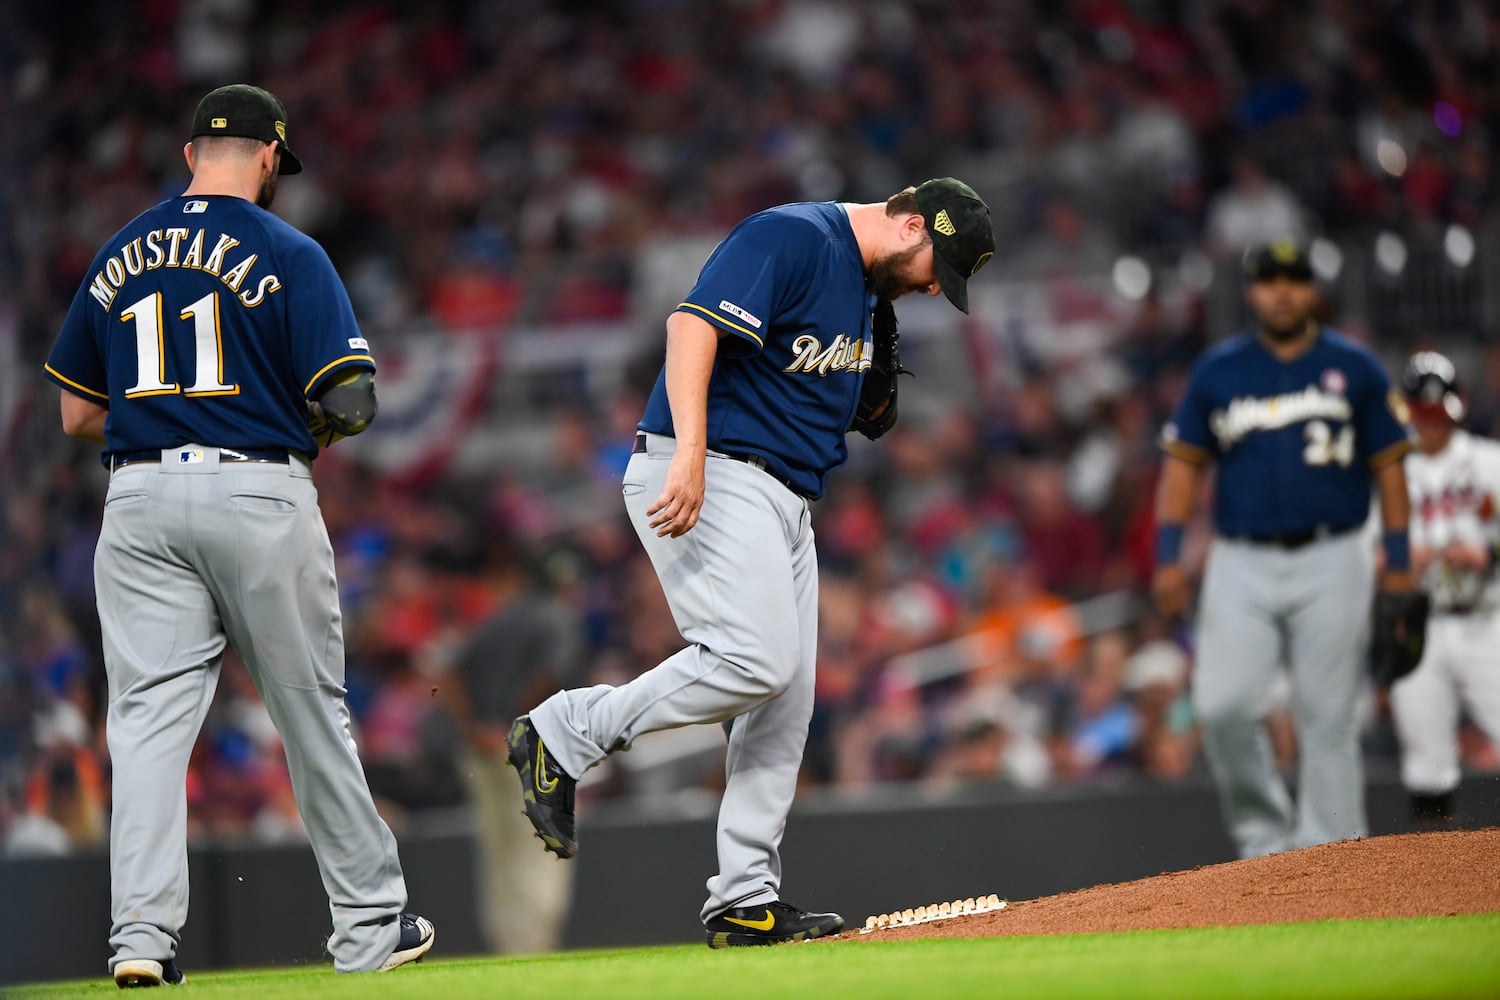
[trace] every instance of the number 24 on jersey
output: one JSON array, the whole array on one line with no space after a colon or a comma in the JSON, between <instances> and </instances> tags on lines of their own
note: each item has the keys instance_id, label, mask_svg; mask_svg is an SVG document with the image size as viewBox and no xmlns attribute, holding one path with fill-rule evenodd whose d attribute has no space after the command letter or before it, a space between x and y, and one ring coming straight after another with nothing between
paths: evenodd
<instances>
[{"instance_id":1,"label":"number 24 on jersey","mask_svg":"<svg viewBox=\"0 0 1500 1000\"><path fill-rule=\"evenodd\" d=\"M1306 424L1304 434L1306 441L1302 456L1306 465L1320 467L1334 464L1346 468L1353 462L1355 447L1355 433L1352 425L1344 424L1335 435L1327 422L1313 419Z\"/></svg>"}]
</instances>

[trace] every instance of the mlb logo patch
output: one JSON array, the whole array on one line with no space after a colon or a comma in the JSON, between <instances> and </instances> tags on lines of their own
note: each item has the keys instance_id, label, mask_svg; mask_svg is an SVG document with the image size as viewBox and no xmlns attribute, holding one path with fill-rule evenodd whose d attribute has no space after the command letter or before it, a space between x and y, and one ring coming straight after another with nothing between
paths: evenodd
<instances>
[{"instance_id":1,"label":"mlb logo patch","mask_svg":"<svg viewBox=\"0 0 1500 1000\"><path fill-rule=\"evenodd\" d=\"M178 452L178 460L179 464L189 465L200 464L204 461L204 451L201 449L186 449Z\"/></svg>"},{"instance_id":2,"label":"mlb logo patch","mask_svg":"<svg viewBox=\"0 0 1500 1000\"><path fill-rule=\"evenodd\" d=\"M184 214L200 214L206 211L208 204L206 201L198 200L191 200L186 203L183 208Z\"/></svg>"},{"instance_id":3,"label":"mlb logo patch","mask_svg":"<svg viewBox=\"0 0 1500 1000\"><path fill-rule=\"evenodd\" d=\"M741 307L727 300L722 300L718 306L721 310L735 316L757 329L761 328L762 323L760 319Z\"/></svg>"}]
</instances>

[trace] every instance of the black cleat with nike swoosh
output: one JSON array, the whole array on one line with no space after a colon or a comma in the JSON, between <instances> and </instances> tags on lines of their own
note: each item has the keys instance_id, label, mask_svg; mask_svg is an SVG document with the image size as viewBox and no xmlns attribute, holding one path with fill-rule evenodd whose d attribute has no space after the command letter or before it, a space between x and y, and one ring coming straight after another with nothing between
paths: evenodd
<instances>
[{"instance_id":1,"label":"black cleat with nike swoosh","mask_svg":"<svg viewBox=\"0 0 1500 1000\"><path fill-rule=\"evenodd\" d=\"M517 770L522 787L524 810L547 850L563 858L571 858L576 854L577 846L574 808L576 781L559 767L556 761L543 745L542 739L525 714L515 720L508 736L508 763Z\"/></svg>"},{"instance_id":2,"label":"black cleat with nike swoosh","mask_svg":"<svg viewBox=\"0 0 1500 1000\"><path fill-rule=\"evenodd\" d=\"M844 926L844 919L836 913L806 913L781 900L764 904L732 908L704 922L708 946L713 948L760 945L806 940L839 934Z\"/></svg>"}]
</instances>

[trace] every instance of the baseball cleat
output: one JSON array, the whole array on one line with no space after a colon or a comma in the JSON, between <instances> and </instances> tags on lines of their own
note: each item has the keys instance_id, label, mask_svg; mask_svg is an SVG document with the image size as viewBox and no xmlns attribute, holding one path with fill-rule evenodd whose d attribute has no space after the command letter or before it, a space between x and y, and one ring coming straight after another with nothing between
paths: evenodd
<instances>
[{"instance_id":1,"label":"baseball cleat","mask_svg":"<svg viewBox=\"0 0 1500 1000\"><path fill-rule=\"evenodd\" d=\"M515 720L507 740L509 764L517 770L522 788L525 814L531 822L546 849L563 858L571 858L578 852L574 809L576 781L563 770L543 745L542 739L525 714Z\"/></svg>"},{"instance_id":2,"label":"baseball cleat","mask_svg":"<svg viewBox=\"0 0 1500 1000\"><path fill-rule=\"evenodd\" d=\"M420 962L425 954L430 950L435 940L435 927L429 919L408 913L401 913L398 918L400 930L397 946L388 958L377 968L376 972L386 972L410 963Z\"/></svg>"},{"instance_id":3,"label":"baseball cleat","mask_svg":"<svg viewBox=\"0 0 1500 1000\"><path fill-rule=\"evenodd\" d=\"M186 978L172 959L161 962L143 959L121 961L114 969L114 976L117 986L121 988L131 988L184 985Z\"/></svg>"},{"instance_id":4,"label":"baseball cleat","mask_svg":"<svg viewBox=\"0 0 1500 1000\"><path fill-rule=\"evenodd\" d=\"M763 945L806 940L838 934L844 927L843 917L833 913L808 913L780 900L764 904L732 908L704 922L708 947L712 948Z\"/></svg>"}]
</instances>

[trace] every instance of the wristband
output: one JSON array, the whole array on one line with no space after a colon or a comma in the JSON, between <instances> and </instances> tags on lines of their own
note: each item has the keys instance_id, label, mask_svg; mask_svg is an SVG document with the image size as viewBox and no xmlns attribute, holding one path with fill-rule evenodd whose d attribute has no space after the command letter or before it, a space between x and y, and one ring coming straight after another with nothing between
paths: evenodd
<instances>
[{"instance_id":1,"label":"wristband","mask_svg":"<svg viewBox=\"0 0 1500 1000\"><path fill-rule=\"evenodd\" d=\"M1387 530L1383 537L1384 548L1386 556L1386 566L1388 570L1403 571L1411 569L1411 560L1409 536L1407 530Z\"/></svg>"},{"instance_id":2,"label":"wristband","mask_svg":"<svg viewBox=\"0 0 1500 1000\"><path fill-rule=\"evenodd\" d=\"M1156 563L1158 567L1178 563L1180 556L1180 552L1184 534L1184 527L1182 523L1171 522L1158 525L1156 535Z\"/></svg>"}]
</instances>

